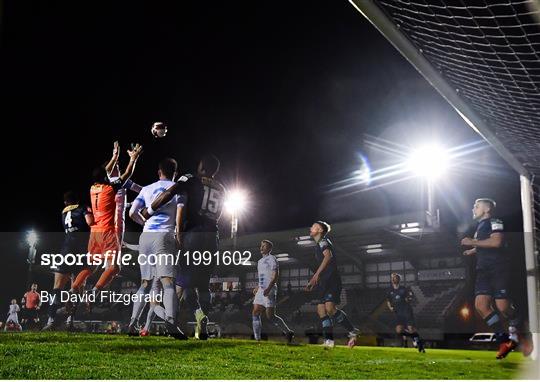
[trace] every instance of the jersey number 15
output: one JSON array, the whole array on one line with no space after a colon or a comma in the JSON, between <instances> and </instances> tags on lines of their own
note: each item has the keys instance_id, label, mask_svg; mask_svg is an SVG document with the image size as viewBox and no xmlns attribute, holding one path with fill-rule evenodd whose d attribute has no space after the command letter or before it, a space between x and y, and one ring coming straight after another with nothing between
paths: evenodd
<instances>
[{"instance_id":1,"label":"jersey number 15","mask_svg":"<svg viewBox=\"0 0 540 382\"><path fill-rule=\"evenodd\" d=\"M221 204L223 199L221 191L204 185L204 195L201 207L202 210L207 211L213 214L218 214L221 209Z\"/></svg>"}]
</instances>

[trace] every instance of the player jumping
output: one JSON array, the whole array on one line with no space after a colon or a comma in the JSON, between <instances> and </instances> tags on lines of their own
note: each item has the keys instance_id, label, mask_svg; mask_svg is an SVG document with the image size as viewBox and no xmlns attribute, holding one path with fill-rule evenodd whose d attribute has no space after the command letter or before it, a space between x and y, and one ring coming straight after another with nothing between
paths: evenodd
<instances>
[{"instance_id":1,"label":"player jumping","mask_svg":"<svg viewBox=\"0 0 540 382\"><path fill-rule=\"evenodd\" d=\"M401 277L398 273L391 273L391 288L387 296L387 304L389 309L395 314L396 322L396 333L403 338L411 337L413 341L413 345L421 352L425 353L424 342L420 337L415 326L414 314L410 304L414 297L411 289L400 285Z\"/></svg>"},{"instance_id":2,"label":"player jumping","mask_svg":"<svg viewBox=\"0 0 540 382\"><path fill-rule=\"evenodd\" d=\"M67 191L64 195L64 203L65 207L62 211L62 221L65 233L64 240L62 247L62 254L81 254L86 252L86 247L88 242L87 233L94 220L90 207L80 205L78 196L73 191ZM53 329L56 323L57 310L61 307L61 292L66 286L68 282L82 270L81 265L75 265L69 266L63 263L56 268L52 269L54 273L54 281L52 293L50 293L48 312L48 319L47 323L42 330L49 330Z\"/></svg>"},{"instance_id":3,"label":"player jumping","mask_svg":"<svg viewBox=\"0 0 540 382\"><path fill-rule=\"evenodd\" d=\"M504 358L521 343L522 353L527 357L532 351L532 345L526 336L518 334L522 324L516 308L511 302L508 295L508 289L510 285L510 260L505 253L504 225L502 220L493 218L496 204L493 200L486 198L476 199L473 208L473 218L478 222L474 238L465 237L461 242L462 246L473 247L463 252L465 256L476 255L475 308L486 324L495 332L500 345L496 356L497 360ZM504 329L502 319L507 320L508 328L508 334ZM496 310L493 309L493 299L495 303Z\"/></svg>"},{"instance_id":4,"label":"player jumping","mask_svg":"<svg viewBox=\"0 0 540 382\"><path fill-rule=\"evenodd\" d=\"M181 235L182 254L181 259L184 263L180 266L176 282L183 292L185 301L194 313L197 323L195 330L195 337L204 340L208 339L207 328L208 319L206 315L210 308L210 300L209 281L215 264L204 265L204 263L195 264L193 260L193 254L196 250L201 254L208 251L212 254L216 253L218 246L218 223L224 203L225 191L223 185L214 178L219 170L220 162L214 155L207 155L200 160L196 176L185 175L169 189L161 194L152 204L150 208L141 210L141 214L147 219L156 213L159 208L167 203L176 195L183 195L186 212L182 214L182 221L178 228L183 228ZM188 264L187 259L192 259Z\"/></svg>"},{"instance_id":5,"label":"player jumping","mask_svg":"<svg viewBox=\"0 0 540 382\"><path fill-rule=\"evenodd\" d=\"M356 345L359 330L352 325L344 311L337 308L340 303L340 296L342 288L341 279L337 266L336 258L332 243L326 236L332 230L328 223L321 221L317 221L310 227L310 235L316 242L316 251L315 256L319 265L311 279L307 285L306 290L315 292L318 301L317 306L317 312L319 316L322 327L324 339L324 346L328 348L334 347L333 328L334 324L341 324L348 332L349 340L347 345L351 348Z\"/></svg>"},{"instance_id":6,"label":"player jumping","mask_svg":"<svg viewBox=\"0 0 540 382\"><path fill-rule=\"evenodd\" d=\"M107 166L96 168L93 173L94 183L90 190L91 203L94 223L91 227L90 237L88 245L88 252L96 259L101 259L105 264L105 268L93 289L93 292L105 288L119 272L119 265L115 258L120 255L121 244L118 240L115 222L116 205L115 200L116 194L119 189L126 186L126 183L133 174L137 160L142 152L142 146L136 144L132 150L128 150L130 160L125 172L117 178L109 178L107 174L112 170L111 164L116 165L119 149L118 145L115 141L113 157ZM86 281L93 271L91 265L86 267L78 274L72 286L71 292L80 292Z\"/></svg>"},{"instance_id":7,"label":"player jumping","mask_svg":"<svg viewBox=\"0 0 540 382\"><path fill-rule=\"evenodd\" d=\"M260 341L262 328L261 315L263 311L266 311L266 317L273 325L280 329L286 338L288 343L292 343L294 337L294 333L286 324L283 319L275 314L276 301L277 297L277 283L279 275L279 269L277 260L271 253L274 244L268 240L263 240L260 245L260 250L262 257L258 262L257 266L259 285L254 290L254 296L252 317L253 331L255 340Z\"/></svg>"},{"instance_id":8,"label":"player jumping","mask_svg":"<svg viewBox=\"0 0 540 382\"><path fill-rule=\"evenodd\" d=\"M145 259L140 263L141 279L141 285L136 294L140 297L134 302L132 316L129 324L128 331L131 335L135 333L135 325L144 307L143 297L149 293L154 285L154 292L159 292L159 286L163 288L163 302L166 316L165 321L167 330L171 336L181 339L187 338L176 325L177 298L175 288L176 265L170 256L158 256L163 254L171 256L176 253L176 246L175 231L180 224L180 218L183 206L180 196L175 195L170 201L162 206L146 221L138 212L144 207L149 207L157 196L175 184L173 180L177 171L177 162L171 158L166 158L159 163L158 170L159 180L143 188L133 203L130 210L130 217L140 224L144 224L144 228L139 240L139 258L144 255ZM150 309L154 312L157 305L152 303ZM159 284L152 279L159 279Z\"/></svg>"}]
</instances>

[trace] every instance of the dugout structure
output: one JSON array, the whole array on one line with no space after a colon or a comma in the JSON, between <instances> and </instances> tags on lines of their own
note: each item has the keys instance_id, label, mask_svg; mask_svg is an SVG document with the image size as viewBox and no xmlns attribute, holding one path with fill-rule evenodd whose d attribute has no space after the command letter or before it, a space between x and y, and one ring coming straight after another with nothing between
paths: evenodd
<instances>
[{"instance_id":1,"label":"dugout structure","mask_svg":"<svg viewBox=\"0 0 540 382\"><path fill-rule=\"evenodd\" d=\"M537 178L540 174L540 1L536 0L349 0L352 5L392 44L456 110L471 128L484 138L520 175L529 318L535 345L534 359L539 359L539 313L538 250L540 243L540 186Z\"/></svg>"}]
</instances>

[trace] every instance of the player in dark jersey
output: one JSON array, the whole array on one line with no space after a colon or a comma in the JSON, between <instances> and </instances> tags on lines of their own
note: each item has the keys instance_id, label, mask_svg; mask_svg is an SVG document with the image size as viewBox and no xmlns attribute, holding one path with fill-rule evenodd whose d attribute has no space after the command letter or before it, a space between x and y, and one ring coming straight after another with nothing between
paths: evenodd
<instances>
[{"instance_id":1,"label":"player in dark jersey","mask_svg":"<svg viewBox=\"0 0 540 382\"><path fill-rule=\"evenodd\" d=\"M473 208L473 218L478 222L474 238L465 237L460 243L464 246L473 248L464 251L463 255L468 256L476 255L475 306L476 310L488 326L495 332L500 345L496 358L500 359L504 358L521 343L521 350L526 357L532 352L532 345L526 336L518 332L521 328L521 322L516 307L509 298L510 275L509 271L510 259L505 251L504 224L502 220L493 218L496 204L493 200L486 198L476 199ZM508 334L504 329L502 319L507 320L508 328ZM493 300L495 304L496 310L493 309Z\"/></svg>"},{"instance_id":2,"label":"player in dark jersey","mask_svg":"<svg viewBox=\"0 0 540 382\"><path fill-rule=\"evenodd\" d=\"M425 352L423 340L420 337L415 327L415 323L413 310L410 304L414 297L413 293L411 289L400 285L401 277L398 273L391 273L391 288L387 295L387 304L389 309L395 314L396 320L396 333L404 339L404 343L406 346L406 337L411 337L414 345L418 350L420 352Z\"/></svg>"},{"instance_id":3,"label":"player in dark jersey","mask_svg":"<svg viewBox=\"0 0 540 382\"><path fill-rule=\"evenodd\" d=\"M342 286L341 281L341 277L338 270L336 256L331 241L326 237L331 229L330 225L322 221L317 221L312 226L310 230L310 235L316 242L316 250L315 257L318 264L314 274L306 287L306 291L314 291L317 301L317 310L321 323L324 339L324 345L329 348L334 346L333 329L334 324L341 324L348 332L349 340L347 345L351 348L355 346L359 332L351 323L345 313L336 306L340 304L340 297Z\"/></svg>"},{"instance_id":4,"label":"player in dark jersey","mask_svg":"<svg viewBox=\"0 0 540 382\"><path fill-rule=\"evenodd\" d=\"M93 224L93 216L90 208L79 203L79 198L73 191L67 191L64 195L64 203L65 207L62 211L62 222L65 234L62 249L62 254L81 254L86 253L86 249L88 238L89 227ZM57 311L61 305L61 292L66 286L73 276L77 275L83 268L78 265L67 265L63 263L53 270L54 274L54 283L52 292L49 299L50 303L48 309L48 322L42 330L49 330L53 328L55 324Z\"/></svg>"},{"instance_id":5,"label":"player in dark jersey","mask_svg":"<svg viewBox=\"0 0 540 382\"><path fill-rule=\"evenodd\" d=\"M225 197L225 187L214 178L219 170L220 162L214 155L207 155L200 160L196 175L183 175L178 182L157 197L149 209L145 208L141 211L141 215L147 219L158 209L172 199L174 195L182 195L184 199L184 210L179 228L181 240L182 253L180 266L175 282L181 289L186 302L194 312L197 323L196 336L201 339L208 339L206 327L208 320L206 313L210 308L210 300L209 281L215 264L204 265L204 264L195 265L192 260L188 263L186 259L191 258L194 251L202 252L209 251L212 255L217 251L219 238L218 231L218 223L221 215ZM189 257L183 255L189 253Z\"/></svg>"}]
</instances>

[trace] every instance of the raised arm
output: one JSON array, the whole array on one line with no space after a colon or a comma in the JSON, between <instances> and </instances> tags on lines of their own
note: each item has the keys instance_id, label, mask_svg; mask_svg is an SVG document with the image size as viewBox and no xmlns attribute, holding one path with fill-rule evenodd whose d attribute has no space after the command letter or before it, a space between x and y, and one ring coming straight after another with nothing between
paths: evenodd
<instances>
[{"instance_id":1,"label":"raised arm","mask_svg":"<svg viewBox=\"0 0 540 382\"><path fill-rule=\"evenodd\" d=\"M112 172L118 161L120 149L118 141L113 142L113 151L112 156L110 160L105 167L106 171L109 176Z\"/></svg>"},{"instance_id":2,"label":"raised arm","mask_svg":"<svg viewBox=\"0 0 540 382\"><path fill-rule=\"evenodd\" d=\"M133 149L134 150L129 150L127 151L129 156L130 156L130 160L128 165L124 173L120 175L120 179L123 185L133 174L137 160L140 155L142 152L142 146L138 144L137 143Z\"/></svg>"}]
</instances>

